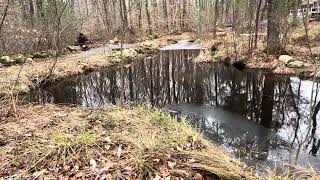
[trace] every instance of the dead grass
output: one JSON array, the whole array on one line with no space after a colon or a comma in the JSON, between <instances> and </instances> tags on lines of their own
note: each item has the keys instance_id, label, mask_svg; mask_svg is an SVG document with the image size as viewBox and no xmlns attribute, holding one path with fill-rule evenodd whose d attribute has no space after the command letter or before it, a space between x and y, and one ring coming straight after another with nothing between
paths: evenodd
<instances>
[{"instance_id":1,"label":"dead grass","mask_svg":"<svg viewBox=\"0 0 320 180\"><path fill-rule=\"evenodd\" d=\"M60 107L48 105L43 107L39 106L19 107L20 118L8 120L0 125L1 133L7 141L0 149L2 155L0 159L0 176L4 177L29 178L40 174L41 177L72 177L83 178L112 177L138 179L160 177L183 177L192 179L196 176L207 174L224 179L254 179L251 173L243 164L226 154L203 139L201 135L184 122L179 123L161 112L147 107L129 108L121 108L117 107L94 110L86 110L79 108Z\"/></svg>"},{"instance_id":2,"label":"dead grass","mask_svg":"<svg viewBox=\"0 0 320 180\"><path fill-rule=\"evenodd\" d=\"M270 169L269 168L266 172L260 179L267 180L290 180L294 179L299 180L307 180L305 179L312 180L316 180L320 179L320 173L317 171L311 168L310 169L302 168L303 167L288 165L290 166L284 167L285 171L281 173L277 173L276 170Z\"/></svg>"}]
</instances>

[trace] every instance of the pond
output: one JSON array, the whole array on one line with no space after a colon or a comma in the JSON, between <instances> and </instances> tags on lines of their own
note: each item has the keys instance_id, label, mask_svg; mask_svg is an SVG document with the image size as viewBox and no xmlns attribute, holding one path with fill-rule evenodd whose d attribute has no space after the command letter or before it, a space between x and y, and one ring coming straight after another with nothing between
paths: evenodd
<instances>
[{"instance_id":1,"label":"pond","mask_svg":"<svg viewBox=\"0 0 320 180\"><path fill-rule=\"evenodd\" d=\"M315 106L320 107L319 83L288 76L276 76L270 73L257 70L247 70L241 71L231 66L222 63L202 64L194 63L193 59L198 55L200 50L195 49L181 50L171 50L161 51L159 55L134 62L126 67L118 68L109 68L102 71L76 76L54 84L43 89L34 90L29 96L30 100L40 102L46 102L58 104L72 104L93 108L113 104L120 104L135 105L147 102L154 106L162 108L167 112L181 119L186 118L193 127L197 128L210 140L238 157L251 166L261 166L284 162L298 163L303 166L312 165L315 169L320 169L319 151L320 147L318 113L313 111ZM300 155L296 158L298 148Z\"/></svg>"}]
</instances>

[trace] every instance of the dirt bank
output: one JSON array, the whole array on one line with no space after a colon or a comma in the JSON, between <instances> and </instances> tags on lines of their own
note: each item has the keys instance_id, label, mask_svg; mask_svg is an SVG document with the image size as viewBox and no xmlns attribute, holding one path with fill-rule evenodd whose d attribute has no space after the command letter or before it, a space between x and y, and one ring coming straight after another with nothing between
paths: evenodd
<instances>
[{"instance_id":1,"label":"dirt bank","mask_svg":"<svg viewBox=\"0 0 320 180\"><path fill-rule=\"evenodd\" d=\"M61 107L52 105L42 106L30 106L18 107L17 118L6 118L0 125L0 177L23 179L47 178L80 179L95 179L99 178L120 179L154 179L167 178L202 179L208 177L215 179L256 179L246 166L204 140L201 135L183 122L179 123L158 110L153 110L148 107L126 108L114 107L92 110L68 107Z\"/></svg>"}]
</instances>

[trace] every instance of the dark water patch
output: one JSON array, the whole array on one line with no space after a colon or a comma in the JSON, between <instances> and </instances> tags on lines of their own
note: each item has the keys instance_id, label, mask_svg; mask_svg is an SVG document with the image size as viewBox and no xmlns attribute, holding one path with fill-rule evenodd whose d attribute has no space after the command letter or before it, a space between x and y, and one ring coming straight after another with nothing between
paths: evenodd
<instances>
[{"instance_id":1,"label":"dark water patch","mask_svg":"<svg viewBox=\"0 0 320 180\"><path fill-rule=\"evenodd\" d=\"M159 56L134 62L130 66L119 68L110 68L99 72L73 77L46 88L33 91L29 98L33 101L61 104L74 104L86 107L94 107L111 104L137 104L148 102L157 107L163 108L171 113L180 117L186 116L188 121L195 127L201 130L205 136L241 158L250 165L269 164L278 161L294 162L297 149L302 142L306 142L301 147L300 155L297 159L299 164L306 166L310 164L318 170L320 166L319 155L319 116L317 112L319 106L319 83L288 76L280 77L266 72L249 70L241 71L221 63L209 64L197 64L192 61L199 54L199 50L181 50L177 51L162 51Z\"/></svg>"}]
</instances>

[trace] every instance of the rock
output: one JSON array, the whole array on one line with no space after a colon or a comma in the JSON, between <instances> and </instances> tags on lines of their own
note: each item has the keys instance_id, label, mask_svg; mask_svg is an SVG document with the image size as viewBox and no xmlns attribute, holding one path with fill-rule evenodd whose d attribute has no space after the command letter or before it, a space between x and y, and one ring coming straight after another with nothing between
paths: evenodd
<instances>
[{"instance_id":1,"label":"rock","mask_svg":"<svg viewBox=\"0 0 320 180\"><path fill-rule=\"evenodd\" d=\"M0 59L0 63L4 65L12 65L16 63L15 60L14 60L8 56L2 56Z\"/></svg>"},{"instance_id":2,"label":"rock","mask_svg":"<svg viewBox=\"0 0 320 180\"><path fill-rule=\"evenodd\" d=\"M167 42L171 44L175 44L179 42L178 41L174 39L167 39Z\"/></svg>"},{"instance_id":3,"label":"rock","mask_svg":"<svg viewBox=\"0 0 320 180\"><path fill-rule=\"evenodd\" d=\"M67 47L68 51L73 52L78 52L82 50L80 46L69 46Z\"/></svg>"},{"instance_id":4,"label":"rock","mask_svg":"<svg viewBox=\"0 0 320 180\"><path fill-rule=\"evenodd\" d=\"M306 66L304 62L300 61L296 60L298 61L293 61L289 62L286 66L290 68L301 68Z\"/></svg>"},{"instance_id":5,"label":"rock","mask_svg":"<svg viewBox=\"0 0 320 180\"><path fill-rule=\"evenodd\" d=\"M26 63L30 63L34 61L33 60L32 58L26 58Z\"/></svg>"},{"instance_id":6,"label":"rock","mask_svg":"<svg viewBox=\"0 0 320 180\"><path fill-rule=\"evenodd\" d=\"M289 63L293 61L294 61L296 60L292 57L288 55L282 55L279 57L279 61L282 62L287 65Z\"/></svg>"},{"instance_id":7,"label":"rock","mask_svg":"<svg viewBox=\"0 0 320 180\"><path fill-rule=\"evenodd\" d=\"M4 67L3 66L0 62L0 68Z\"/></svg>"},{"instance_id":8,"label":"rock","mask_svg":"<svg viewBox=\"0 0 320 180\"><path fill-rule=\"evenodd\" d=\"M113 39L114 44L119 44L120 42L117 37Z\"/></svg>"},{"instance_id":9,"label":"rock","mask_svg":"<svg viewBox=\"0 0 320 180\"><path fill-rule=\"evenodd\" d=\"M18 94L22 95L26 94L30 92L30 88L27 83L28 82L22 81L18 81L20 82L17 82L16 86L15 84L13 91L14 89L14 93L18 93Z\"/></svg>"},{"instance_id":10,"label":"rock","mask_svg":"<svg viewBox=\"0 0 320 180\"><path fill-rule=\"evenodd\" d=\"M26 57L22 54L17 54L13 56L12 59L18 63L20 63L21 64L26 62Z\"/></svg>"},{"instance_id":11,"label":"rock","mask_svg":"<svg viewBox=\"0 0 320 180\"><path fill-rule=\"evenodd\" d=\"M33 58L37 58L44 59L42 58L47 58L51 55L47 52L38 52L33 54Z\"/></svg>"}]
</instances>

